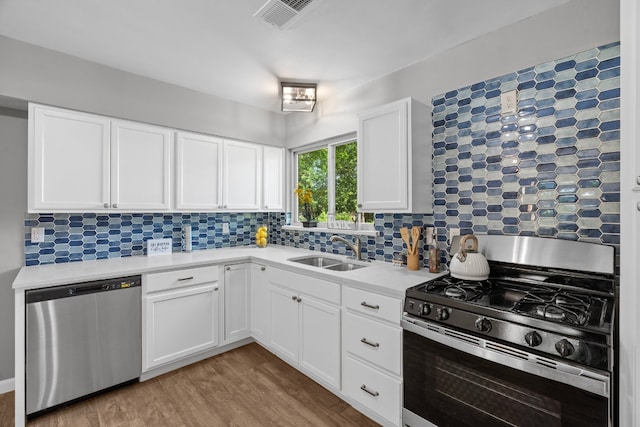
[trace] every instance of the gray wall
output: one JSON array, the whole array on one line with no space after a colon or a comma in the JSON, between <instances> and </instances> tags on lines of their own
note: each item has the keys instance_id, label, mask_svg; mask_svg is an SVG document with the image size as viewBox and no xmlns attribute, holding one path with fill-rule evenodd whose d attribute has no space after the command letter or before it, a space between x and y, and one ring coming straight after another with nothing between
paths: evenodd
<instances>
[{"instance_id":1,"label":"gray wall","mask_svg":"<svg viewBox=\"0 0 640 427\"><path fill-rule=\"evenodd\" d=\"M285 137L284 115L263 110L111 68L64 54L0 36L0 96L9 97L111 116L248 141L280 146L284 145Z\"/></svg>"},{"instance_id":2,"label":"gray wall","mask_svg":"<svg viewBox=\"0 0 640 427\"><path fill-rule=\"evenodd\" d=\"M14 300L12 288L12 283L19 269L24 263L23 254L24 230L23 223L27 205L27 178L26 174L27 156L27 122L25 118L10 117L11 112L0 111L0 267L0 381L14 376Z\"/></svg>"},{"instance_id":3,"label":"gray wall","mask_svg":"<svg viewBox=\"0 0 640 427\"><path fill-rule=\"evenodd\" d=\"M295 147L334 136L355 131L357 127L356 113L365 109L410 96L429 105L432 97L447 91L566 56L598 46L620 40L618 0L573 0L557 8L506 27L469 42L429 59L422 61L336 97L318 103L314 114L289 114L286 119L287 147Z\"/></svg>"}]
</instances>

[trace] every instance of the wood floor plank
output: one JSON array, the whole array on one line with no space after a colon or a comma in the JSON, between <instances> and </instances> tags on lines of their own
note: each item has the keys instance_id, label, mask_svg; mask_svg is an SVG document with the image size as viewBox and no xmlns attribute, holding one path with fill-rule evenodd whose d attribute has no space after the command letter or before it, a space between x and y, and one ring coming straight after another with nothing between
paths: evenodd
<instances>
[{"instance_id":1,"label":"wood floor plank","mask_svg":"<svg viewBox=\"0 0 640 427\"><path fill-rule=\"evenodd\" d=\"M255 343L222 354L144 382L117 389L32 420L28 423L28 427L63 427L130 426L134 427L159 426L183 426L187 427L234 426L242 427L267 426L297 427L302 425L323 427L336 426L378 426L374 422L357 411L341 399ZM0 394L0 427L13 426L14 393Z\"/></svg>"}]
</instances>

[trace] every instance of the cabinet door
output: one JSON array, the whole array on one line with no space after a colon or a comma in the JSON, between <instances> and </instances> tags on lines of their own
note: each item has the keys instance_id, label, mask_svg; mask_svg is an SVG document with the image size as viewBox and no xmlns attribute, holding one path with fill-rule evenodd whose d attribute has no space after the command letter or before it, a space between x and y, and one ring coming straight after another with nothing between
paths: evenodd
<instances>
[{"instance_id":1,"label":"cabinet door","mask_svg":"<svg viewBox=\"0 0 640 427\"><path fill-rule=\"evenodd\" d=\"M263 149L263 209L270 211L280 211L284 209L284 149L282 148L265 146Z\"/></svg>"},{"instance_id":2,"label":"cabinet door","mask_svg":"<svg viewBox=\"0 0 640 427\"><path fill-rule=\"evenodd\" d=\"M224 165L223 192L224 208L230 210L256 210L260 209L261 181L261 146L255 144L251 144L232 141L225 141L223 151Z\"/></svg>"},{"instance_id":3,"label":"cabinet door","mask_svg":"<svg viewBox=\"0 0 640 427\"><path fill-rule=\"evenodd\" d=\"M314 300L309 297L301 296L300 307L300 353L299 360L300 366L340 390L340 309Z\"/></svg>"},{"instance_id":4,"label":"cabinet door","mask_svg":"<svg viewBox=\"0 0 640 427\"><path fill-rule=\"evenodd\" d=\"M292 291L274 286L269 285L269 314L270 318L269 327L269 342L271 349L275 351L283 357L294 363L298 362L299 335L298 308L297 295Z\"/></svg>"},{"instance_id":5,"label":"cabinet door","mask_svg":"<svg viewBox=\"0 0 640 427\"><path fill-rule=\"evenodd\" d=\"M154 294L144 297L144 315L145 321L143 355L143 370L147 370L153 367L177 360L204 350L214 347L218 344L218 326L217 321L219 302L217 283L212 283L207 285L193 288L187 288L177 291Z\"/></svg>"},{"instance_id":6,"label":"cabinet door","mask_svg":"<svg viewBox=\"0 0 640 427\"><path fill-rule=\"evenodd\" d=\"M408 193L408 102L404 100L382 106L358 116L358 207L359 211L372 212L382 210L405 210L409 208Z\"/></svg>"},{"instance_id":7,"label":"cabinet door","mask_svg":"<svg viewBox=\"0 0 640 427\"><path fill-rule=\"evenodd\" d=\"M267 276L266 272L267 266L259 264L252 264L251 275L251 312L252 334L255 339L260 342L266 344L268 343L269 309L269 293Z\"/></svg>"},{"instance_id":8,"label":"cabinet door","mask_svg":"<svg viewBox=\"0 0 640 427\"><path fill-rule=\"evenodd\" d=\"M135 210L170 210L170 184L171 180L170 171L172 130L160 127L138 123L122 121L112 121L111 134L111 208Z\"/></svg>"},{"instance_id":9,"label":"cabinet door","mask_svg":"<svg viewBox=\"0 0 640 427\"><path fill-rule=\"evenodd\" d=\"M216 210L222 208L222 151L223 141L213 137L182 132L178 132L176 140L176 208L182 210Z\"/></svg>"},{"instance_id":10,"label":"cabinet door","mask_svg":"<svg viewBox=\"0 0 640 427\"><path fill-rule=\"evenodd\" d=\"M30 108L29 141L30 158L29 167L29 211L84 210L96 211L108 208L110 201L109 170L110 124L109 119L93 115L42 107L31 104Z\"/></svg>"},{"instance_id":11,"label":"cabinet door","mask_svg":"<svg viewBox=\"0 0 640 427\"><path fill-rule=\"evenodd\" d=\"M249 337L251 333L251 316L250 305L251 299L250 264L240 264L236 265L225 266L224 279L224 296L225 324L224 328L225 332L225 342L232 342L244 338Z\"/></svg>"}]
</instances>

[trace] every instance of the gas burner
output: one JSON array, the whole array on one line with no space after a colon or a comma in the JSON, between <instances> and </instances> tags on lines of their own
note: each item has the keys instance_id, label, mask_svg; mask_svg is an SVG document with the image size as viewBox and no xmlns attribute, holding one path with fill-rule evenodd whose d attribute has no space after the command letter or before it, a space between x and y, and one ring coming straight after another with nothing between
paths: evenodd
<instances>
[{"instance_id":1,"label":"gas burner","mask_svg":"<svg viewBox=\"0 0 640 427\"><path fill-rule=\"evenodd\" d=\"M420 287L425 292L463 301L473 301L489 293L492 287L491 282L487 280L483 281L473 282L466 281L447 276L428 282Z\"/></svg>"},{"instance_id":2,"label":"gas burner","mask_svg":"<svg viewBox=\"0 0 640 427\"><path fill-rule=\"evenodd\" d=\"M458 299L463 298L464 300L465 292L462 288L461 288L457 286L450 286L445 289L444 294L445 295L449 297Z\"/></svg>"},{"instance_id":3,"label":"gas burner","mask_svg":"<svg viewBox=\"0 0 640 427\"><path fill-rule=\"evenodd\" d=\"M566 316L565 311L561 308L557 306L540 305L536 307L536 313L540 316L550 320L554 320L559 321L565 320Z\"/></svg>"}]
</instances>

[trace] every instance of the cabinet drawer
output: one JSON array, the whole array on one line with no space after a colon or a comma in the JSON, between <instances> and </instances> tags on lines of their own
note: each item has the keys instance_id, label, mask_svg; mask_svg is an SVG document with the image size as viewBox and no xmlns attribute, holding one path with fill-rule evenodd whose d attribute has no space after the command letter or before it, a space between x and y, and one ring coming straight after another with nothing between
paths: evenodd
<instances>
[{"instance_id":1,"label":"cabinet drawer","mask_svg":"<svg viewBox=\"0 0 640 427\"><path fill-rule=\"evenodd\" d=\"M401 349L402 329L391 326L347 312L344 317L343 334L344 347L347 351L381 367L388 370L394 374L400 376L401 372Z\"/></svg>"},{"instance_id":2,"label":"cabinet drawer","mask_svg":"<svg viewBox=\"0 0 640 427\"><path fill-rule=\"evenodd\" d=\"M267 270L269 283L281 286L294 290L340 306L340 291L341 285L320 279L299 274L275 268L271 268Z\"/></svg>"},{"instance_id":3,"label":"cabinet drawer","mask_svg":"<svg viewBox=\"0 0 640 427\"><path fill-rule=\"evenodd\" d=\"M218 266L204 267L185 269L153 274L148 274L143 277L143 288L146 293L149 293L163 290L167 290L218 281Z\"/></svg>"},{"instance_id":4,"label":"cabinet drawer","mask_svg":"<svg viewBox=\"0 0 640 427\"><path fill-rule=\"evenodd\" d=\"M393 423L394 425L398 425L400 421L401 391L402 384L400 380L390 377L347 356L345 360L343 372L343 391L349 396Z\"/></svg>"},{"instance_id":5,"label":"cabinet drawer","mask_svg":"<svg viewBox=\"0 0 640 427\"><path fill-rule=\"evenodd\" d=\"M356 312L367 314L382 319L387 320L399 325L401 316L402 307L402 303L401 299L394 298L377 294L370 292L352 288L345 286L343 291L344 305L347 308Z\"/></svg>"}]
</instances>

